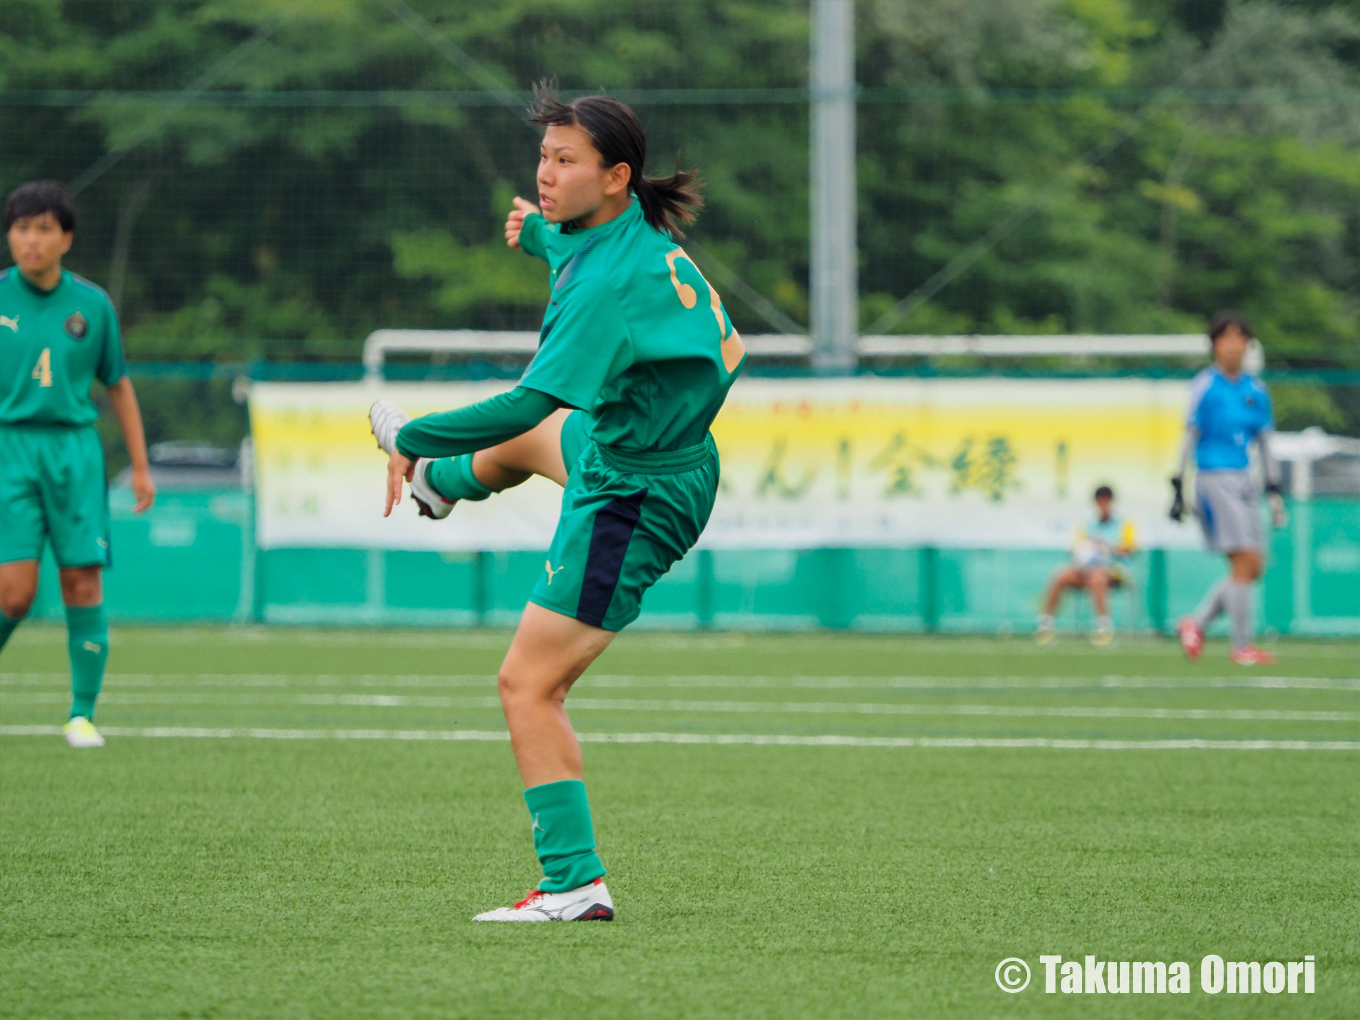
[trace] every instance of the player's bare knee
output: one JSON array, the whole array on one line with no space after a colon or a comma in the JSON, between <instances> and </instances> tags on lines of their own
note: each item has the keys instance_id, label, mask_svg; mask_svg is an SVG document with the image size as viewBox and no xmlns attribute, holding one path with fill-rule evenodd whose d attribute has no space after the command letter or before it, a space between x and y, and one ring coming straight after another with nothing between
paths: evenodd
<instances>
[{"instance_id":1,"label":"player's bare knee","mask_svg":"<svg viewBox=\"0 0 1360 1020\"><path fill-rule=\"evenodd\" d=\"M1262 557L1257 553L1244 551L1230 554L1231 575L1234 580L1240 582L1253 582L1260 578L1262 571Z\"/></svg>"},{"instance_id":2,"label":"player's bare knee","mask_svg":"<svg viewBox=\"0 0 1360 1020\"><path fill-rule=\"evenodd\" d=\"M25 585L13 585L0 590L0 614L11 620L21 619L28 614L36 595L36 589Z\"/></svg>"},{"instance_id":3,"label":"player's bare knee","mask_svg":"<svg viewBox=\"0 0 1360 1020\"><path fill-rule=\"evenodd\" d=\"M517 682L515 674L502 666L498 673L497 680L498 693L502 703L515 699L520 691L520 686Z\"/></svg>"},{"instance_id":4,"label":"player's bare knee","mask_svg":"<svg viewBox=\"0 0 1360 1020\"><path fill-rule=\"evenodd\" d=\"M522 671L502 666L497 678L498 693L503 706L511 708L543 700L539 690L540 685L533 683L529 675Z\"/></svg>"},{"instance_id":5,"label":"player's bare knee","mask_svg":"<svg viewBox=\"0 0 1360 1020\"><path fill-rule=\"evenodd\" d=\"M98 568L76 570L63 571L60 578L62 597L65 604L75 606L97 605L102 599L102 579Z\"/></svg>"},{"instance_id":6,"label":"player's bare knee","mask_svg":"<svg viewBox=\"0 0 1360 1020\"><path fill-rule=\"evenodd\" d=\"M537 705L563 704L573 682L581 671L565 676L547 676L530 674L519 670L502 668L498 675L498 692L502 705L506 710Z\"/></svg>"}]
</instances>

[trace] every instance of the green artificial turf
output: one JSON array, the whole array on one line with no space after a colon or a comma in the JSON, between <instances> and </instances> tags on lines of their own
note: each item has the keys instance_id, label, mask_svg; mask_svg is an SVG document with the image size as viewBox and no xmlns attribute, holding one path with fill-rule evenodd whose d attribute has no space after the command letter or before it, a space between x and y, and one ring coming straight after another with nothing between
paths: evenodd
<instances>
[{"instance_id":1,"label":"green artificial turf","mask_svg":"<svg viewBox=\"0 0 1360 1020\"><path fill-rule=\"evenodd\" d=\"M97 723L111 734L103 751L73 752L50 729L65 719L64 633L27 626L0 656L0 1016L164 1017L1201 1016L1347 1017L1360 1015L1360 750L1319 748L1360 744L1360 663L1355 644L1285 644L1266 678L1230 667L1220 645L1191 665L1165 644L1128 642L1100 651L1072 640L1046 651L1020 641L836 636L624 635L574 691L596 824L619 916L612 925L472 925L472 913L515 900L536 877L527 818L495 699L494 676L506 633L127 629L118 632ZM1039 955L1190 962L1192 993L1179 996L1044 995ZM1209 952L1240 960L1317 960L1315 995L1208 995L1199 989L1199 960ZM841 746L655 743L656 737L846 737ZM1012 955L1034 968L1032 985L1015 996L999 991L992 972ZM852 746L856 739L925 737L927 746ZM1085 748L992 745L1038 739L1097 742ZM1218 742L1207 750L1169 747L1187 739Z\"/></svg>"}]
</instances>

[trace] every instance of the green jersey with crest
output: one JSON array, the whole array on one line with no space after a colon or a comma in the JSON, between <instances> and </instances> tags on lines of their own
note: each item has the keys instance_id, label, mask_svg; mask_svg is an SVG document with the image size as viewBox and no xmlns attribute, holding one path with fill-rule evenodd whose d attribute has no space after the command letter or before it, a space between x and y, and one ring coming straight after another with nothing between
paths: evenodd
<instances>
[{"instance_id":1,"label":"green jersey with crest","mask_svg":"<svg viewBox=\"0 0 1360 1020\"><path fill-rule=\"evenodd\" d=\"M102 289L70 271L63 271L56 287L46 292L36 287L14 266L0 273L0 424L90 425L99 417L91 395L91 384L96 378L108 386L120 381L124 372L119 326L113 305Z\"/></svg>"},{"instance_id":2,"label":"green jersey with crest","mask_svg":"<svg viewBox=\"0 0 1360 1020\"><path fill-rule=\"evenodd\" d=\"M646 222L636 197L623 214L600 226L576 231L549 224L537 213L526 216L520 237L521 249L550 263L551 295L536 354L519 385L543 392L590 415L590 437L603 446L631 453L672 451L701 445L744 361L744 347L719 298L681 247Z\"/></svg>"}]
</instances>

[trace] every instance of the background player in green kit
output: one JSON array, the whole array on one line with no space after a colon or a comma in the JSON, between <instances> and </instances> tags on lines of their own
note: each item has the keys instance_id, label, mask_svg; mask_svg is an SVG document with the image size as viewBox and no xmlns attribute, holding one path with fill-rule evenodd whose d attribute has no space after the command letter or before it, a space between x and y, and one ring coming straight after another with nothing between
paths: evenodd
<instances>
[{"instance_id":1,"label":"background player in green kit","mask_svg":"<svg viewBox=\"0 0 1360 1020\"><path fill-rule=\"evenodd\" d=\"M378 402L370 414L378 445L390 454L387 513L400 498L404 477L423 515L442 518L458 499L478 500L540 474L564 486L561 516L541 574L500 671L499 686L544 878L523 902L479 915L477 921L612 920L614 910L595 845L579 747L563 704L571 685L640 611L642 595L698 540L713 507L719 476L718 452L708 431L743 363L744 347L717 295L675 241L677 220L689 221L700 201L688 172L657 180L643 177L646 137L632 110L613 99L590 96L565 106L540 87L533 118L545 128L537 176L539 207L517 198L506 227L507 244L549 262L551 294L536 355L515 390L469 407L412 421L391 403Z\"/></svg>"},{"instance_id":2,"label":"background player in green kit","mask_svg":"<svg viewBox=\"0 0 1360 1020\"><path fill-rule=\"evenodd\" d=\"M37 591L40 558L45 541L52 542L66 610L73 696L65 737L74 748L104 745L92 722L108 653L108 621L103 604L102 569L110 564L107 488L103 451L94 423L99 415L90 394L94 378L105 384L129 451L137 512L145 511L155 500L141 419L133 388L124 371L118 321L113 306L102 289L62 268L61 261L73 242L75 212L68 190L57 182L39 181L22 185L7 198L3 217L14 266L0 273L0 650L28 611Z\"/></svg>"}]
</instances>

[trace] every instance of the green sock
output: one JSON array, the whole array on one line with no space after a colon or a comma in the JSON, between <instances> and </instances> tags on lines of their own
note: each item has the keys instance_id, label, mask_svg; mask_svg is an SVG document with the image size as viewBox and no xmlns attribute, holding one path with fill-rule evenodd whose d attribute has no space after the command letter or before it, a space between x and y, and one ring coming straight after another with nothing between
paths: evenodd
<instances>
[{"instance_id":1,"label":"green sock","mask_svg":"<svg viewBox=\"0 0 1360 1020\"><path fill-rule=\"evenodd\" d=\"M475 478L472 466L473 454L465 454L454 457L433 460L426 466L426 479L438 494L451 501L458 500L481 501L492 495L493 491Z\"/></svg>"},{"instance_id":2,"label":"green sock","mask_svg":"<svg viewBox=\"0 0 1360 1020\"><path fill-rule=\"evenodd\" d=\"M11 619L0 612L0 649L3 649L9 638L21 621L21 619Z\"/></svg>"},{"instance_id":3,"label":"green sock","mask_svg":"<svg viewBox=\"0 0 1360 1020\"><path fill-rule=\"evenodd\" d=\"M71 662L73 698L70 717L82 716L93 721L95 703L101 689L108 652L108 621L103 603L95 606L83 607L67 606L68 648Z\"/></svg>"},{"instance_id":4,"label":"green sock","mask_svg":"<svg viewBox=\"0 0 1360 1020\"><path fill-rule=\"evenodd\" d=\"M533 823L533 835L535 848L546 876L538 885L545 892L563 892L588 884L607 873L596 853L592 823L585 785L582 781L568 780L531 787L523 792Z\"/></svg>"}]
</instances>

